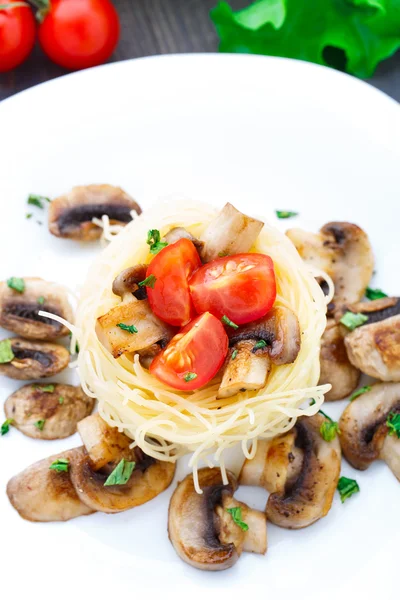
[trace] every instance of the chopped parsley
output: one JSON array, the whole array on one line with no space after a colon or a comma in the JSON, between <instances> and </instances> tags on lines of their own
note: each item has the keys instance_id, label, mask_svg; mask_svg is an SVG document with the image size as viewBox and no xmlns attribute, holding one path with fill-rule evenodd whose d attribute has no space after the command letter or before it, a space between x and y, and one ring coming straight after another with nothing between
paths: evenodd
<instances>
[{"instance_id":1,"label":"chopped parsley","mask_svg":"<svg viewBox=\"0 0 400 600\"><path fill-rule=\"evenodd\" d=\"M264 340L260 340L254 345L253 350L257 350L263 348L267 346L267 344Z\"/></svg>"},{"instance_id":2,"label":"chopped parsley","mask_svg":"<svg viewBox=\"0 0 400 600\"><path fill-rule=\"evenodd\" d=\"M365 385L367 386L364 386L358 390L357 390L350 396L349 400L352 401L361 395L365 393L370 391L373 388L369 385Z\"/></svg>"},{"instance_id":3,"label":"chopped parsley","mask_svg":"<svg viewBox=\"0 0 400 600\"><path fill-rule=\"evenodd\" d=\"M7 419L1 426L1 437L9 432L10 424L11 426L14 422L14 419Z\"/></svg>"},{"instance_id":4,"label":"chopped parsley","mask_svg":"<svg viewBox=\"0 0 400 600\"><path fill-rule=\"evenodd\" d=\"M42 420L38 420L38 421L34 423L34 425L38 430L43 431L45 424L46 420L44 419Z\"/></svg>"},{"instance_id":5,"label":"chopped parsley","mask_svg":"<svg viewBox=\"0 0 400 600\"><path fill-rule=\"evenodd\" d=\"M0 341L0 364L3 364L11 362L15 357L15 356L12 349L11 340L7 339L5 340Z\"/></svg>"},{"instance_id":6,"label":"chopped parsley","mask_svg":"<svg viewBox=\"0 0 400 600\"><path fill-rule=\"evenodd\" d=\"M238 353L238 351L239 350L235 349L232 354L231 359L232 360L234 360L236 357Z\"/></svg>"},{"instance_id":7,"label":"chopped parsley","mask_svg":"<svg viewBox=\"0 0 400 600\"><path fill-rule=\"evenodd\" d=\"M58 401L61 406L64 402L64 397L60 396L58 400Z\"/></svg>"},{"instance_id":8,"label":"chopped parsley","mask_svg":"<svg viewBox=\"0 0 400 600\"><path fill-rule=\"evenodd\" d=\"M353 313L348 310L340 320L340 322L344 325L351 331L367 322L368 321L368 317L360 313Z\"/></svg>"},{"instance_id":9,"label":"chopped parsley","mask_svg":"<svg viewBox=\"0 0 400 600\"><path fill-rule=\"evenodd\" d=\"M189 382L197 378L198 375L197 374L192 372L189 372L185 374L184 378L185 382Z\"/></svg>"},{"instance_id":10,"label":"chopped parsley","mask_svg":"<svg viewBox=\"0 0 400 600\"><path fill-rule=\"evenodd\" d=\"M124 331L126 331L132 334L138 333L138 329L133 325L127 325L123 323L118 323L117 326L118 327Z\"/></svg>"},{"instance_id":11,"label":"chopped parsley","mask_svg":"<svg viewBox=\"0 0 400 600\"><path fill-rule=\"evenodd\" d=\"M166 242L161 242L161 238L159 230L154 229L156 230L149 230L148 233L147 239L147 243L150 247L150 253L153 254L158 254L162 249L168 245L168 243Z\"/></svg>"},{"instance_id":12,"label":"chopped parsley","mask_svg":"<svg viewBox=\"0 0 400 600\"><path fill-rule=\"evenodd\" d=\"M224 252L222 251L218 253L218 257L220 257L220 258L228 256L228 252Z\"/></svg>"},{"instance_id":13,"label":"chopped parsley","mask_svg":"<svg viewBox=\"0 0 400 600\"><path fill-rule=\"evenodd\" d=\"M145 286L153 289L156 281L156 277L154 275L150 275L147 277L142 281L138 283L138 286L141 287Z\"/></svg>"},{"instance_id":14,"label":"chopped parsley","mask_svg":"<svg viewBox=\"0 0 400 600\"><path fill-rule=\"evenodd\" d=\"M390 412L386 422L386 424L388 428L388 435L392 435L396 434L398 439L399 437L400 439L400 414L396 413Z\"/></svg>"},{"instance_id":15,"label":"chopped parsley","mask_svg":"<svg viewBox=\"0 0 400 600\"><path fill-rule=\"evenodd\" d=\"M42 296L40 296L37 300L38 304L43 305L45 302L45 298Z\"/></svg>"},{"instance_id":16,"label":"chopped parsley","mask_svg":"<svg viewBox=\"0 0 400 600\"><path fill-rule=\"evenodd\" d=\"M293 217L298 216L298 214L297 212L289 211L276 210L276 216L280 219L285 219Z\"/></svg>"},{"instance_id":17,"label":"chopped parsley","mask_svg":"<svg viewBox=\"0 0 400 600\"><path fill-rule=\"evenodd\" d=\"M136 465L136 462L125 461L125 459L122 459L117 466L111 473L108 477L103 486L122 485L126 484L129 480Z\"/></svg>"},{"instance_id":18,"label":"chopped parsley","mask_svg":"<svg viewBox=\"0 0 400 600\"><path fill-rule=\"evenodd\" d=\"M50 384L43 386L42 386L38 384L33 384L32 388L37 389L45 393L53 393L55 389L55 385L54 384Z\"/></svg>"},{"instance_id":19,"label":"chopped parsley","mask_svg":"<svg viewBox=\"0 0 400 600\"><path fill-rule=\"evenodd\" d=\"M337 433L340 433L339 427L337 422L330 420L331 421L326 421L321 425L320 430L321 437L326 441L329 442L333 440L336 436Z\"/></svg>"},{"instance_id":20,"label":"chopped parsley","mask_svg":"<svg viewBox=\"0 0 400 600\"><path fill-rule=\"evenodd\" d=\"M235 329L238 329L239 326L232 321L225 315L224 315L221 320L223 323Z\"/></svg>"},{"instance_id":21,"label":"chopped parsley","mask_svg":"<svg viewBox=\"0 0 400 600\"><path fill-rule=\"evenodd\" d=\"M386 295L382 290L378 289L374 289L367 287L365 294L368 299L371 300L375 300L387 297L387 293Z\"/></svg>"},{"instance_id":22,"label":"chopped parsley","mask_svg":"<svg viewBox=\"0 0 400 600\"><path fill-rule=\"evenodd\" d=\"M33 215L32 213L26 213L25 218L27 219L31 219Z\"/></svg>"},{"instance_id":23,"label":"chopped parsley","mask_svg":"<svg viewBox=\"0 0 400 600\"><path fill-rule=\"evenodd\" d=\"M49 202L50 204L51 200L47 197L45 197L40 195L30 194L28 197L27 203L30 205L33 205L43 210L44 206L43 202Z\"/></svg>"},{"instance_id":24,"label":"chopped parsley","mask_svg":"<svg viewBox=\"0 0 400 600\"><path fill-rule=\"evenodd\" d=\"M353 494L359 492L360 490L359 486L356 480L341 476L338 482L337 488L339 492L342 504L346 499L350 498Z\"/></svg>"},{"instance_id":25,"label":"chopped parsley","mask_svg":"<svg viewBox=\"0 0 400 600\"><path fill-rule=\"evenodd\" d=\"M69 466L69 459L62 458L55 460L49 467L49 469L54 470L58 472L68 472Z\"/></svg>"},{"instance_id":26,"label":"chopped parsley","mask_svg":"<svg viewBox=\"0 0 400 600\"><path fill-rule=\"evenodd\" d=\"M231 508L227 508L226 511L231 515L233 520L236 525L240 527L243 531L247 531L249 528L248 524L242 521L242 511L241 507L233 507Z\"/></svg>"},{"instance_id":27,"label":"chopped parsley","mask_svg":"<svg viewBox=\"0 0 400 600\"><path fill-rule=\"evenodd\" d=\"M7 280L7 283L8 287L22 294L25 290L25 284L24 279L16 277L12 277Z\"/></svg>"}]
</instances>

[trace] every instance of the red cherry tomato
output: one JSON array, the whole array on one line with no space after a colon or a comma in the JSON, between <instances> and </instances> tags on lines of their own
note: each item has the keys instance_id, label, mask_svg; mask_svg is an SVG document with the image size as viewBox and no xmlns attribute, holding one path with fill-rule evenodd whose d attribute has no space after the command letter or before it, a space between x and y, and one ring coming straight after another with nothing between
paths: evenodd
<instances>
[{"instance_id":1,"label":"red cherry tomato","mask_svg":"<svg viewBox=\"0 0 400 600\"><path fill-rule=\"evenodd\" d=\"M49 10L39 28L39 41L44 51L52 61L68 69L74 70L86 68L98 65L106 61L113 52L119 39L120 27L118 15L110 0L51 0Z\"/></svg>"},{"instance_id":2,"label":"red cherry tomato","mask_svg":"<svg viewBox=\"0 0 400 600\"><path fill-rule=\"evenodd\" d=\"M188 280L194 270L201 266L201 262L195 247L192 242L186 239L180 239L179 241L164 248L153 258L147 270L146 277L153 275L156 279L154 288L147 287L148 300L154 313L162 320L172 325L179 326L186 325L196 314L190 297Z\"/></svg>"},{"instance_id":3,"label":"red cherry tomato","mask_svg":"<svg viewBox=\"0 0 400 600\"><path fill-rule=\"evenodd\" d=\"M150 372L168 386L184 391L188 391L198 389L210 381L217 373L223 364L228 350L228 338L221 321L209 313L204 313L185 326L171 341L168 345L153 361L150 366Z\"/></svg>"},{"instance_id":4,"label":"red cherry tomato","mask_svg":"<svg viewBox=\"0 0 400 600\"><path fill-rule=\"evenodd\" d=\"M0 0L0 72L5 72L11 70L21 64L28 56L31 52L35 43L36 31L36 25L34 16L29 6L19 6L17 0Z\"/></svg>"},{"instance_id":5,"label":"red cherry tomato","mask_svg":"<svg viewBox=\"0 0 400 600\"><path fill-rule=\"evenodd\" d=\"M276 283L273 263L270 257L262 254L248 253L250 254L238 254L217 259L203 266L193 274L189 282L192 299L197 313L208 311L220 318L225 315L237 325L250 322L264 316L272 307L276 298Z\"/></svg>"}]
</instances>

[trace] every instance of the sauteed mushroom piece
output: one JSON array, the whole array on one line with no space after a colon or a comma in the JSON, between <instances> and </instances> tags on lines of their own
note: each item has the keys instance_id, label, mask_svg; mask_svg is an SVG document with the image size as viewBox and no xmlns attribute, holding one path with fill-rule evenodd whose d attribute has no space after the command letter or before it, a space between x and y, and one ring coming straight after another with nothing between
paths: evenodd
<instances>
[{"instance_id":1,"label":"sauteed mushroom piece","mask_svg":"<svg viewBox=\"0 0 400 600\"><path fill-rule=\"evenodd\" d=\"M13 506L23 518L32 521L65 521L79 516L93 513L94 511L80 501L71 482L69 470L71 464L85 454L83 448L77 448L72 450L68 450L35 463L11 479L7 486L7 494L10 501ZM68 461L67 471L58 471L50 466L59 459Z\"/></svg>"},{"instance_id":2,"label":"sauteed mushroom piece","mask_svg":"<svg viewBox=\"0 0 400 600\"><path fill-rule=\"evenodd\" d=\"M190 240L194 245L198 251L200 253L204 246L204 242L201 241L195 237L183 227L175 227L168 232L164 237L162 241L167 243L172 244L184 238Z\"/></svg>"},{"instance_id":3,"label":"sauteed mushroom piece","mask_svg":"<svg viewBox=\"0 0 400 600\"><path fill-rule=\"evenodd\" d=\"M111 223L123 225L132 220L131 212L135 211L138 215L142 212L140 206L125 192L121 188L105 184L103 185L91 185L74 187L70 192L53 200L49 207L49 229L52 234L58 237L68 238L86 241L97 239L101 236L101 229L91 221L94 217L99 219L104 215L108 216Z\"/></svg>"},{"instance_id":4,"label":"sauteed mushroom piece","mask_svg":"<svg viewBox=\"0 0 400 600\"><path fill-rule=\"evenodd\" d=\"M79 422L77 428L83 443L87 451L91 466L94 470L98 470L111 462L116 460L127 451L132 440L122 433L120 433L116 427L111 427L97 412L95 414L88 416Z\"/></svg>"},{"instance_id":5,"label":"sauteed mushroom piece","mask_svg":"<svg viewBox=\"0 0 400 600\"><path fill-rule=\"evenodd\" d=\"M41 278L23 278L24 290L20 292L12 288L5 282L0 282L0 326L26 338L51 341L62 336L68 335L69 331L64 325L47 317L39 316L39 311L44 311L52 313L72 322L73 318L73 313L64 287L54 283L46 282Z\"/></svg>"},{"instance_id":6,"label":"sauteed mushroom piece","mask_svg":"<svg viewBox=\"0 0 400 600\"><path fill-rule=\"evenodd\" d=\"M302 417L298 419L293 430L275 440L258 443L254 460L245 462L240 477L240 483L247 485L257 485L265 488L271 492L266 507L267 518L275 524L288 529L296 529L309 526L329 512L339 477L341 457L340 446L337 437L330 442L325 441L320 434L320 428L325 419L319 414L312 417Z\"/></svg>"},{"instance_id":7,"label":"sauteed mushroom piece","mask_svg":"<svg viewBox=\"0 0 400 600\"><path fill-rule=\"evenodd\" d=\"M126 269L119 274L114 280L112 288L113 293L121 297L121 299L128 302L132 300L132 293L138 301L147 298L146 286L139 286L138 284L146 279L146 273L148 265L143 264L139 264Z\"/></svg>"},{"instance_id":8,"label":"sauteed mushroom piece","mask_svg":"<svg viewBox=\"0 0 400 600\"><path fill-rule=\"evenodd\" d=\"M244 549L251 551L264 553L266 549L266 523L264 514L252 510L232 498L237 486L236 477L228 471L228 485L223 485L220 470L216 468L199 470L198 474L202 495L195 491L192 473L179 483L170 501L168 521L168 531L170 540L180 558L192 566L204 570L223 570L233 566ZM228 510L234 508L241 508L241 519L248 527L247 532L236 524Z\"/></svg>"},{"instance_id":9,"label":"sauteed mushroom piece","mask_svg":"<svg viewBox=\"0 0 400 600\"><path fill-rule=\"evenodd\" d=\"M254 244L258 236L264 225L264 223L239 212L232 204L227 203L218 215L211 222L201 236L201 241L205 244L200 253L201 258L203 262L209 262L217 258L222 255L230 255L248 252Z\"/></svg>"},{"instance_id":10,"label":"sauteed mushroom piece","mask_svg":"<svg viewBox=\"0 0 400 600\"><path fill-rule=\"evenodd\" d=\"M86 395L81 388L62 384L27 384L9 396L5 403L4 407L6 418L13 420L13 425L27 436L46 440L66 438L76 432L78 422L93 411L94 400Z\"/></svg>"},{"instance_id":11,"label":"sauteed mushroom piece","mask_svg":"<svg viewBox=\"0 0 400 600\"><path fill-rule=\"evenodd\" d=\"M389 435L389 429L387 423L391 416L400 414L400 383L381 383L372 386L371 390L366 392L347 405L338 423L341 431L341 442L343 454L353 467L362 470L367 469L374 460L380 459L386 462L396 477L400 480L400 440L397 435Z\"/></svg>"},{"instance_id":12,"label":"sauteed mushroom piece","mask_svg":"<svg viewBox=\"0 0 400 600\"><path fill-rule=\"evenodd\" d=\"M276 365L288 364L294 362L300 349L300 330L297 317L291 310L283 307L277 307L268 312L266 316L229 332L230 340L230 351L228 355L222 381L218 393L219 398L229 397L241 391L260 389L265 385L272 363Z\"/></svg>"},{"instance_id":13,"label":"sauteed mushroom piece","mask_svg":"<svg viewBox=\"0 0 400 600\"><path fill-rule=\"evenodd\" d=\"M7 344L11 351L9 355L10 360L0 359L0 375L4 375L13 379L22 380L37 379L51 377L65 369L69 363L69 352L62 346L52 343L36 341L30 341L20 338L11 338L0 342L0 344Z\"/></svg>"}]
</instances>

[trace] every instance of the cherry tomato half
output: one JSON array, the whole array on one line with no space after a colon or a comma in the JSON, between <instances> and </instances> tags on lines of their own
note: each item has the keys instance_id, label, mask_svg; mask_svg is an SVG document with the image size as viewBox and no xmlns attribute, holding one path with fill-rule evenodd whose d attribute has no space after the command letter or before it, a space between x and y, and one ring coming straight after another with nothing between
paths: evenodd
<instances>
[{"instance_id":1,"label":"cherry tomato half","mask_svg":"<svg viewBox=\"0 0 400 600\"><path fill-rule=\"evenodd\" d=\"M193 243L186 239L181 239L174 243L164 248L152 260L147 270L146 277L153 275L156 279L154 288L147 287L148 298L153 312L162 320L172 325L179 326L185 325L196 315L189 291L188 280L194 270L200 267L201 263L198 253Z\"/></svg>"},{"instance_id":2,"label":"cherry tomato half","mask_svg":"<svg viewBox=\"0 0 400 600\"><path fill-rule=\"evenodd\" d=\"M184 391L189 391L197 389L209 382L217 373L223 364L228 350L228 338L221 321L209 313L204 313L185 326L171 341L168 345L151 363L150 372L168 386Z\"/></svg>"},{"instance_id":3,"label":"cherry tomato half","mask_svg":"<svg viewBox=\"0 0 400 600\"><path fill-rule=\"evenodd\" d=\"M19 6L15 0L0 0L0 72L5 72L11 70L21 64L28 56L31 52L35 43L36 33L36 25L34 16L29 6Z\"/></svg>"},{"instance_id":4,"label":"cherry tomato half","mask_svg":"<svg viewBox=\"0 0 400 600\"><path fill-rule=\"evenodd\" d=\"M189 282L192 299L197 313L208 311L220 318L225 315L237 325L250 322L264 316L272 307L276 298L276 283L273 263L271 257L261 254L249 253L229 256L214 260L203 266L194 273Z\"/></svg>"},{"instance_id":5,"label":"cherry tomato half","mask_svg":"<svg viewBox=\"0 0 400 600\"><path fill-rule=\"evenodd\" d=\"M118 15L110 0L50 0L50 8L39 28L39 41L44 51L52 61L68 69L74 70L86 68L98 65L106 61L113 52L119 39L120 27Z\"/></svg>"}]
</instances>

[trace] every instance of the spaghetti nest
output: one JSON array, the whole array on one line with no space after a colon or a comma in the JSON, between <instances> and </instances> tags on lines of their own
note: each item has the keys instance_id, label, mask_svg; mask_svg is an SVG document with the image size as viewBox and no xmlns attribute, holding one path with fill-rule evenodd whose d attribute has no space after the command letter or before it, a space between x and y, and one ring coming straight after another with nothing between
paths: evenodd
<instances>
[{"instance_id":1,"label":"spaghetti nest","mask_svg":"<svg viewBox=\"0 0 400 600\"><path fill-rule=\"evenodd\" d=\"M123 270L136 264L149 262L151 258L146 241L148 229L158 228L163 236L174 227L183 227L198 237L218 212L209 206L186 203L160 204L134 220L121 231L101 253L90 269L80 299L74 332L79 342L80 350L77 366L83 387L87 395L98 398L100 414L109 424L123 430L144 452L160 460L175 461L184 454L193 452L190 463L196 475L198 461L203 458L210 465L211 454L221 466L224 475L223 450L240 443L246 457L251 458L256 450L256 443L250 444L259 437L269 438L285 432L293 426L298 416L316 414L330 386L318 386L320 340L326 324L326 300L318 284L287 237L273 227L265 225L251 251L270 255L274 262L277 284L276 306L287 306L298 316L301 332L301 349L294 364L273 366L264 388L255 392L247 391L223 400L216 398L220 377L199 390L187 393L167 388L141 366L137 355L132 359L129 355L116 359L102 346L95 333L96 320L117 304L119 299L112 293L112 281ZM304 407L306 399L315 399L314 405Z\"/></svg>"}]
</instances>

